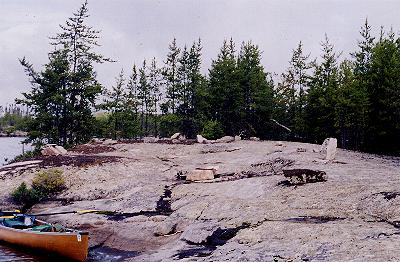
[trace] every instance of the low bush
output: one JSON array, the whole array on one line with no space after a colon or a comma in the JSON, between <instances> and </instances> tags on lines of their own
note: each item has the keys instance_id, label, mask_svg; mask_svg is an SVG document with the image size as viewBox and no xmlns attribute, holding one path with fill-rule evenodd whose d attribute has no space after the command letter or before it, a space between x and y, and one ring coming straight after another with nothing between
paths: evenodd
<instances>
[{"instance_id":1,"label":"low bush","mask_svg":"<svg viewBox=\"0 0 400 262\"><path fill-rule=\"evenodd\" d=\"M202 133L202 136L206 138L206 139L210 139L212 140L220 138L224 135L224 132L221 124L217 121L207 121L204 125Z\"/></svg>"},{"instance_id":2,"label":"low bush","mask_svg":"<svg viewBox=\"0 0 400 262\"><path fill-rule=\"evenodd\" d=\"M22 209L27 209L31 207L35 204L39 202L40 198L36 191L28 188L25 182L22 182L11 194L11 196L14 202L19 205L22 205Z\"/></svg>"},{"instance_id":3,"label":"low bush","mask_svg":"<svg viewBox=\"0 0 400 262\"><path fill-rule=\"evenodd\" d=\"M55 169L51 169L43 171L42 171L36 174L32 182L32 189L42 194L46 197L56 194L66 189L65 181L61 170Z\"/></svg>"},{"instance_id":4,"label":"low bush","mask_svg":"<svg viewBox=\"0 0 400 262\"><path fill-rule=\"evenodd\" d=\"M54 169L51 169L39 172L38 172L33 179L31 188L28 188L27 184L23 181L11 194L12 199L17 205L21 205L21 210L25 211L41 201L57 194L63 191L66 187L64 178L61 170Z\"/></svg>"}]
</instances>

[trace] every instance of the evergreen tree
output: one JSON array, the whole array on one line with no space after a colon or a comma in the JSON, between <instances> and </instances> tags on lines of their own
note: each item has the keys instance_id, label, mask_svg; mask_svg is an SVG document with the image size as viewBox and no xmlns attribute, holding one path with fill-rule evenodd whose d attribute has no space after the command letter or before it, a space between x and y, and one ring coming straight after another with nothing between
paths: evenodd
<instances>
[{"instance_id":1,"label":"evergreen tree","mask_svg":"<svg viewBox=\"0 0 400 262\"><path fill-rule=\"evenodd\" d=\"M140 113L141 125L140 123L141 129L141 135L148 135L149 131L149 122L148 120L149 110L151 106L151 99L149 83L148 76L146 60L144 60L142 66L139 70L139 74L138 95L138 99L140 106Z\"/></svg>"},{"instance_id":2,"label":"evergreen tree","mask_svg":"<svg viewBox=\"0 0 400 262\"><path fill-rule=\"evenodd\" d=\"M192 138L196 136L198 129L198 124L195 118L198 112L199 94L204 85L204 77L200 74L201 60L201 40L194 42L189 51L185 45L179 60L178 74L179 78L179 85L178 94L179 100L177 113L181 118L181 131L188 137Z\"/></svg>"},{"instance_id":3,"label":"evergreen tree","mask_svg":"<svg viewBox=\"0 0 400 262\"><path fill-rule=\"evenodd\" d=\"M104 94L105 98L104 105L103 103L103 108L107 110L111 113L110 116L110 122L112 135L114 139L120 138L123 132L124 121L126 109L126 100L127 96L125 88L125 82L124 73L122 69L121 71L116 79L116 83L111 90L105 90Z\"/></svg>"},{"instance_id":4,"label":"evergreen tree","mask_svg":"<svg viewBox=\"0 0 400 262\"><path fill-rule=\"evenodd\" d=\"M258 47L250 42L243 43L237 60L238 68L238 75L242 99L243 103L240 109L240 117L238 120L240 124L240 128L242 133L247 136L256 135L262 138L266 138L270 136L269 130L270 124L269 125L273 107L273 87L272 80L268 79L268 75L264 72L264 68L261 64L261 52Z\"/></svg>"},{"instance_id":5,"label":"evergreen tree","mask_svg":"<svg viewBox=\"0 0 400 262\"><path fill-rule=\"evenodd\" d=\"M386 152L399 153L400 143L400 88L400 39L395 37L394 32L389 32L388 36L382 38L375 46L372 51L369 82L367 88L370 104L368 136L368 149L377 152Z\"/></svg>"},{"instance_id":6,"label":"evergreen tree","mask_svg":"<svg viewBox=\"0 0 400 262\"><path fill-rule=\"evenodd\" d=\"M179 60L180 50L177 46L175 37L172 42L169 46L169 52L167 55L167 60L163 63L165 63L163 70L163 77L165 82L166 88L166 95L167 101L164 107L166 107L169 111L169 108L174 115L177 107L178 95L178 87L179 83L177 69L178 71L178 66Z\"/></svg>"},{"instance_id":7,"label":"evergreen tree","mask_svg":"<svg viewBox=\"0 0 400 262\"><path fill-rule=\"evenodd\" d=\"M325 40L321 43L322 49L321 63L315 63L314 68L314 72L311 78L307 99L306 118L308 130L308 137L313 142L321 143L326 137L332 137L336 136L335 121L335 94L338 88L338 69L337 60L339 56L333 50L334 46L329 41L328 37L325 34Z\"/></svg>"},{"instance_id":8,"label":"evergreen tree","mask_svg":"<svg viewBox=\"0 0 400 262\"><path fill-rule=\"evenodd\" d=\"M242 103L242 99L240 87L238 80L238 76L237 63L235 53L235 45L232 38L229 43L225 40L216 60L212 61L211 69L209 71L209 81L207 89L209 93L209 102L210 106L209 110L210 118L221 123L224 133L228 135L234 135L239 133L240 127L236 121L232 121L232 119L240 119L240 106Z\"/></svg>"},{"instance_id":9,"label":"evergreen tree","mask_svg":"<svg viewBox=\"0 0 400 262\"><path fill-rule=\"evenodd\" d=\"M308 60L310 55L305 55L303 52L303 46L302 42L299 42L298 47L293 52L287 71L281 75L281 81L277 87L275 98L278 107L277 109L280 120L283 124L291 129L293 133L292 138L303 138L305 135L305 125L304 121L305 117L306 95L305 90L308 84L309 78L309 69L311 68L311 64Z\"/></svg>"},{"instance_id":10,"label":"evergreen tree","mask_svg":"<svg viewBox=\"0 0 400 262\"><path fill-rule=\"evenodd\" d=\"M151 117L153 120L153 127L154 131L153 132L154 136L157 136L158 132L158 123L157 119L158 119L157 115L158 109L158 104L161 99L160 85L161 85L160 71L157 67L157 63L155 58L153 58L149 70L149 75L148 80L149 78L149 101L150 99L149 106L149 111L147 112Z\"/></svg>"},{"instance_id":11,"label":"evergreen tree","mask_svg":"<svg viewBox=\"0 0 400 262\"><path fill-rule=\"evenodd\" d=\"M65 50L60 50L62 51L50 53L48 65L47 63L43 72L38 73L33 69L33 65L28 62L23 57L20 61L30 79L32 90L28 93L23 93L24 99L16 101L19 103L24 104L31 108L34 117L30 123L29 128L29 140L38 146L46 143L65 144L68 133L72 132L70 123L72 118L70 105L67 98L68 92L68 88L67 84L69 80L69 65Z\"/></svg>"},{"instance_id":12,"label":"evergreen tree","mask_svg":"<svg viewBox=\"0 0 400 262\"><path fill-rule=\"evenodd\" d=\"M49 62L42 73L36 73L31 64L24 59L19 60L30 78L33 88L31 93L24 94L25 99L18 102L33 105L35 115L41 115L41 117L35 117L30 136L31 140L39 143L45 140L65 145L70 145L86 141L91 137L94 121L92 114L92 109L99 94L101 94L102 88L96 79L95 64L110 61L94 51L94 47L98 46L97 40L99 32L84 24L89 14L86 1L73 16L68 19L65 25L60 25L62 32L53 37L51 44L55 47L55 51L51 52L49 56ZM43 95L47 99L49 104L54 104L53 112L43 107ZM46 121L40 122L43 116Z\"/></svg>"}]
</instances>

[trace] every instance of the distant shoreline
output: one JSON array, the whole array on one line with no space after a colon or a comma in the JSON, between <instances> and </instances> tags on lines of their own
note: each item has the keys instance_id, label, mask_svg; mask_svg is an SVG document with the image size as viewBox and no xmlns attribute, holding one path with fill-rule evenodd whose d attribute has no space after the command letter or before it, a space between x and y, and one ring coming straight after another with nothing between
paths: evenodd
<instances>
[{"instance_id":1,"label":"distant shoreline","mask_svg":"<svg viewBox=\"0 0 400 262\"><path fill-rule=\"evenodd\" d=\"M2 133L0 133L0 138L3 137L7 138L14 137L27 137L28 135L28 133L23 131L16 131L10 134Z\"/></svg>"}]
</instances>

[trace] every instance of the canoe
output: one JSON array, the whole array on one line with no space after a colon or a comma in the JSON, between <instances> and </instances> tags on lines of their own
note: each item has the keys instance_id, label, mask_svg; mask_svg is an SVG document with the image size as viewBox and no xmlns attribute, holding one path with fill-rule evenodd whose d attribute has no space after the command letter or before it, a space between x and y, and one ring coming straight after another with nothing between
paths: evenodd
<instances>
[{"instance_id":1,"label":"canoe","mask_svg":"<svg viewBox=\"0 0 400 262\"><path fill-rule=\"evenodd\" d=\"M16 245L34 250L47 252L72 259L78 261L86 261L88 250L88 241L89 237L88 232L84 232L53 225L26 215L18 215L14 218L10 219L0 219L0 240L13 245Z\"/></svg>"}]
</instances>

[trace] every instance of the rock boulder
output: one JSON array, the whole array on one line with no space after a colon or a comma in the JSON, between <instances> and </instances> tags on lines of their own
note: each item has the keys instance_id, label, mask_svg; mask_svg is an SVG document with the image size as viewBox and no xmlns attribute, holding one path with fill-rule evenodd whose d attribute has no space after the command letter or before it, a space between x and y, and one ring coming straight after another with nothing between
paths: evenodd
<instances>
[{"instance_id":1,"label":"rock boulder","mask_svg":"<svg viewBox=\"0 0 400 262\"><path fill-rule=\"evenodd\" d=\"M193 181L197 181L210 180L214 179L216 173L216 169L212 168L208 169L196 169L192 171L187 173L186 180Z\"/></svg>"},{"instance_id":2,"label":"rock boulder","mask_svg":"<svg viewBox=\"0 0 400 262\"><path fill-rule=\"evenodd\" d=\"M326 138L321 146L320 151L320 152L324 158L324 159L328 160L332 160L335 158L337 151L337 139L335 138L327 138L327 140Z\"/></svg>"}]
</instances>

